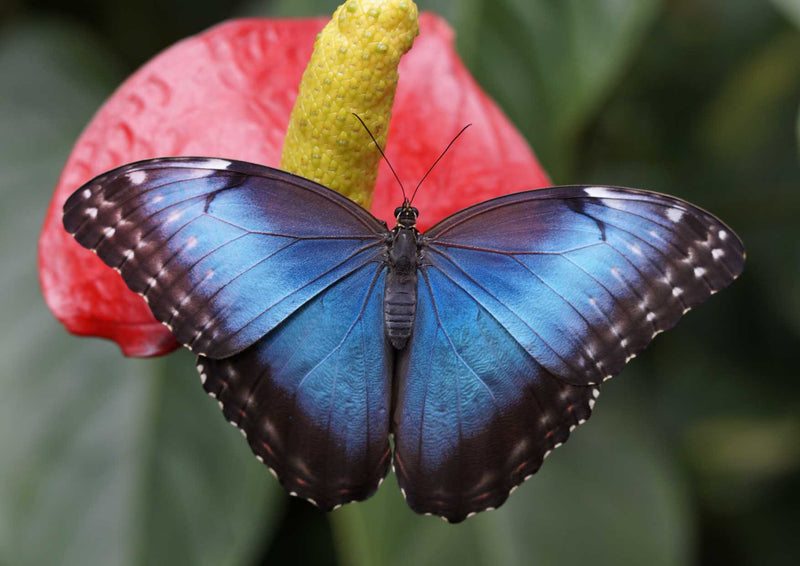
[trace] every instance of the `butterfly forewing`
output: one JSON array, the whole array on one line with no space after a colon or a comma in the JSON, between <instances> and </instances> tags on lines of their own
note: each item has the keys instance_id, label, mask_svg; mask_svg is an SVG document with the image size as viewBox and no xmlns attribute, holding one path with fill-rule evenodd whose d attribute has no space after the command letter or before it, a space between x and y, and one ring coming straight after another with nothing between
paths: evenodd
<instances>
[{"instance_id":1,"label":"butterfly forewing","mask_svg":"<svg viewBox=\"0 0 800 566\"><path fill-rule=\"evenodd\" d=\"M432 228L427 234L426 262L444 273L489 310L529 353L555 374L575 384L595 384L620 371L628 358L640 351L654 335L673 326L684 312L706 300L710 295L731 283L744 267L744 252L741 242L731 230L715 217L679 199L645 191L604 187L563 187L520 193L488 201L454 215Z\"/></svg>"},{"instance_id":2,"label":"butterfly forewing","mask_svg":"<svg viewBox=\"0 0 800 566\"><path fill-rule=\"evenodd\" d=\"M156 318L170 328L178 340L195 352L218 358L230 356L245 349L330 285L381 256L386 227L353 202L335 192L285 172L243 162L201 158L167 158L134 163L106 173L79 189L65 204L64 226L82 245L95 251L103 261L120 272L130 288L146 298Z\"/></svg>"}]
</instances>

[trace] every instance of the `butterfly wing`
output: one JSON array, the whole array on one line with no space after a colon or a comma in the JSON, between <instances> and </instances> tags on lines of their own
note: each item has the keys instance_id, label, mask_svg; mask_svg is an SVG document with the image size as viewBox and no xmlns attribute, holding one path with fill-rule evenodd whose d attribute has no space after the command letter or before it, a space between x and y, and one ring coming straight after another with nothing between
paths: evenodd
<instances>
[{"instance_id":1,"label":"butterfly wing","mask_svg":"<svg viewBox=\"0 0 800 566\"><path fill-rule=\"evenodd\" d=\"M64 207L64 226L82 245L96 252L105 263L118 270L129 287L146 298L157 320L168 326L179 341L196 353L222 359L246 349L325 288L381 256L386 226L348 199L324 187L285 172L248 163L206 158L165 158L129 164L106 173L87 183L68 199Z\"/></svg>"},{"instance_id":2,"label":"butterfly wing","mask_svg":"<svg viewBox=\"0 0 800 566\"><path fill-rule=\"evenodd\" d=\"M382 301L385 272L384 266L370 264L345 277L309 302L254 345L237 355L221 360L198 357L198 367L206 392L218 399L225 417L242 431L256 456L268 466L289 492L307 499L321 508L329 510L349 501L365 499L374 493L389 467L390 449L388 440L391 356L382 331Z\"/></svg>"},{"instance_id":3,"label":"butterfly wing","mask_svg":"<svg viewBox=\"0 0 800 566\"><path fill-rule=\"evenodd\" d=\"M537 470L548 452L565 441L571 429L587 420L603 381L616 374L660 332L674 325L681 315L730 283L743 270L743 244L729 228L706 212L677 199L643 191L605 187L563 187L509 195L466 209L442 221L425 234L416 320L412 342L399 361L396 407L393 413L397 478L412 508L458 521L475 512L500 505L514 487Z\"/></svg>"},{"instance_id":4,"label":"butterfly wing","mask_svg":"<svg viewBox=\"0 0 800 566\"><path fill-rule=\"evenodd\" d=\"M198 367L207 392L218 399L226 418L242 430L255 454L276 474L288 490L328 509L351 500L369 497L389 466L390 355L383 340L381 302L385 273L381 256L385 251L386 226L356 204L331 190L285 172L241 162L202 158L167 158L130 164L102 175L78 190L65 204L64 225L78 241L120 272L129 287L144 296L157 319L170 327L177 338L198 355Z\"/></svg>"}]
</instances>

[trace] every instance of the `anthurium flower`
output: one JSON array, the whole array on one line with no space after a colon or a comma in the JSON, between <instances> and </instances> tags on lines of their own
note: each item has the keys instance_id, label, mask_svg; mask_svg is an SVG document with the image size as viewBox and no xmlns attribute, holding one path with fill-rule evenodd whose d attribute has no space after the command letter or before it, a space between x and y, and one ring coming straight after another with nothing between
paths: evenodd
<instances>
[{"instance_id":1,"label":"anthurium flower","mask_svg":"<svg viewBox=\"0 0 800 566\"><path fill-rule=\"evenodd\" d=\"M121 277L71 238L62 227L62 208L67 196L92 177L125 163L154 157L190 155L223 157L275 166L281 164L281 151L303 71L309 62L316 37L328 20L323 18L292 20L249 19L227 22L181 42L151 60L121 85L94 117L73 148L57 186L40 237L39 260L40 278L45 300L56 317L74 334L105 337L116 341L126 355L142 357L166 354L179 346L169 331L155 320L145 302L126 287ZM413 187L453 136L466 123L474 124L425 182L414 203L422 212L418 226L422 230L460 208L506 193L549 185L549 180L521 135L475 82L455 53L451 27L434 14L422 14L419 19L419 35L401 62L389 129L381 128L381 136L388 134L385 152L407 186ZM384 162L380 167L370 209L376 216L392 222L392 212L402 199L399 187Z\"/></svg>"}]
</instances>

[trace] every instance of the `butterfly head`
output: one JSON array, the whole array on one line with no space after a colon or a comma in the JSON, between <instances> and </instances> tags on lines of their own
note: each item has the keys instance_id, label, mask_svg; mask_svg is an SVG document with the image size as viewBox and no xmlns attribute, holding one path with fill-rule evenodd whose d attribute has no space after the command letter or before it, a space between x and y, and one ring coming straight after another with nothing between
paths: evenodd
<instances>
[{"instance_id":1,"label":"butterfly head","mask_svg":"<svg viewBox=\"0 0 800 566\"><path fill-rule=\"evenodd\" d=\"M409 202L404 202L402 206L395 208L394 214L397 220L397 225L408 228L414 227L418 216L419 216L419 212L417 208L411 206Z\"/></svg>"}]
</instances>

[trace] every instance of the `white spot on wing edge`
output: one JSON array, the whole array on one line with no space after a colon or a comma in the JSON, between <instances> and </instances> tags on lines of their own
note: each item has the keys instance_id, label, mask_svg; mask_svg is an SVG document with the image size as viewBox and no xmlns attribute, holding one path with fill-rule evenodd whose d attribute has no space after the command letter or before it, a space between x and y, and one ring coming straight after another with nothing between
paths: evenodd
<instances>
[{"instance_id":1,"label":"white spot on wing edge","mask_svg":"<svg viewBox=\"0 0 800 566\"><path fill-rule=\"evenodd\" d=\"M595 186L593 187L587 187L583 189L584 193L588 196L594 198L606 198L613 197L617 194L613 191L605 187Z\"/></svg>"},{"instance_id":2,"label":"white spot on wing edge","mask_svg":"<svg viewBox=\"0 0 800 566\"><path fill-rule=\"evenodd\" d=\"M147 176L146 171L142 170L137 170L129 172L126 176L127 178L133 185L138 185L142 183L146 180Z\"/></svg>"},{"instance_id":3,"label":"white spot on wing edge","mask_svg":"<svg viewBox=\"0 0 800 566\"><path fill-rule=\"evenodd\" d=\"M726 231L722 230L721 229L718 233L718 236L720 240L724 241L728 238L728 234Z\"/></svg>"},{"instance_id":4,"label":"white spot on wing edge","mask_svg":"<svg viewBox=\"0 0 800 566\"><path fill-rule=\"evenodd\" d=\"M81 192L83 198L86 199L90 198L92 194L91 190L88 187Z\"/></svg>"},{"instance_id":5,"label":"white spot on wing edge","mask_svg":"<svg viewBox=\"0 0 800 566\"><path fill-rule=\"evenodd\" d=\"M199 374L202 386L203 385L204 385L207 379L207 375L206 375L204 366L201 365L197 365L197 370Z\"/></svg>"},{"instance_id":6,"label":"white spot on wing edge","mask_svg":"<svg viewBox=\"0 0 800 566\"><path fill-rule=\"evenodd\" d=\"M216 158L210 158L202 161L202 166L210 168L220 170L224 170L229 168L232 164L232 162L227 160Z\"/></svg>"},{"instance_id":7,"label":"white spot on wing edge","mask_svg":"<svg viewBox=\"0 0 800 566\"><path fill-rule=\"evenodd\" d=\"M666 210L666 215L669 220L676 223L680 221L683 216L685 211L679 208L674 207Z\"/></svg>"}]
</instances>

